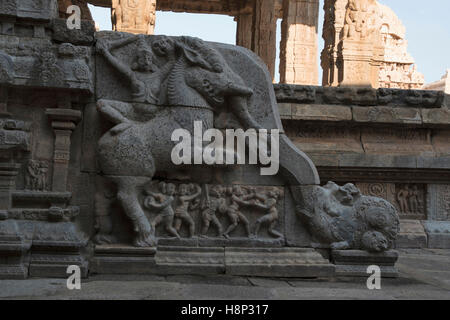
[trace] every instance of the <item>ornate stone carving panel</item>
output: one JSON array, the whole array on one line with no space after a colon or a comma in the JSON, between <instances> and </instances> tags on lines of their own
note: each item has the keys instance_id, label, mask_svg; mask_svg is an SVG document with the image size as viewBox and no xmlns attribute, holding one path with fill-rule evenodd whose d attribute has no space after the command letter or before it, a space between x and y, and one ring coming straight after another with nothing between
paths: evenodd
<instances>
[{"instance_id":1,"label":"ornate stone carving panel","mask_svg":"<svg viewBox=\"0 0 450 320\"><path fill-rule=\"evenodd\" d=\"M446 184L432 184L428 186L428 199L427 197L428 204L428 220L445 221L450 221L450 185Z\"/></svg>"},{"instance_id":2,"label":"ornate stone carving panel","mask_svg":"<svg viewBox=\"0 0 450 320\"><path fill-rule=\"evenodd\" d=\"M356 185L361 189L362 193L382 198L393 204L397 209L401 219L413 219L426 220L427 215L426 192L426 185L422 184L406 184L384 183L357 183Z\"/></svg>"}]
</instances>

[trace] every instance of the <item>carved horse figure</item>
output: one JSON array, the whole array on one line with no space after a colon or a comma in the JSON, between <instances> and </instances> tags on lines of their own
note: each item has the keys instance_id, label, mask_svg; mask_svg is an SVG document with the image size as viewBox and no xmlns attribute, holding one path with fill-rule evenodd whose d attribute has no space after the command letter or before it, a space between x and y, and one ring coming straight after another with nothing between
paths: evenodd
<instances>
[{"instance_id":1,"label":"carved horse figure","mask_svg":"<svg viewBox=\"0 0 450 320\"><path fill-rule=\"evenodd\" d=\"M97 104L100 113L116 125L106 132L98 143L98 156L100 168L105 175L117 183L118 191L117 197L127 215L133 222L137 236L134 242L135 246L151 246L155 244L150 225L138 201L139 188L152 179L157 171L168 171L179 169L171 161L170 154L175 143L171 141L171 134L176 129L183 128L193 132L194 121L202 121L205 129L214 127L214 115L225 112L235 117L244 130L250 128L279 129L281 133L280 140L280 165L291 186L319 184L317 171L310 159L295 147L289 139L284 135L278 111L271 78L265 64L254 54L245 48L215 43L208 43L196 38L184 37L149 36L134 36L130 35L111 41L109 36L117 38L117 33L102 32L97 42L97 50L114 69L125 79L131 90L128 99L100 99ZM132 47L126 52L135 52L134 62L124 54L115 54L113 50L121 50L125 47Z\"/></svg>"}]
</instances>

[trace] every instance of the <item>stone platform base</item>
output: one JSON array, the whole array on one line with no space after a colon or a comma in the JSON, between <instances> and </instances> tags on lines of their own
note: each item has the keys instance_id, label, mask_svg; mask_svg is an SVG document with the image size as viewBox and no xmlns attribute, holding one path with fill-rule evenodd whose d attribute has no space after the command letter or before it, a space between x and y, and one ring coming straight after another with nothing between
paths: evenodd
<instances>
[{"instance_id":1,"label":"stone platform base","mask_svg":"<svg viewBox=\"0 0 450 320\"><path fill-rule=\"evenodd\" d=\"M416 248L418 249L427 247L427 235L424 228L422 224L419 220L400 220L400 231L395 242L395 248Z\"/></svg>"},{"instance_id":2,"label":"stone platform base","mask_svg":"<svg viewBox=\"0 0 450 320\"><path fill-rule=\"evenodd\" d=\"M331 255L332 260L336 266L336 276L361 277L367 277L371 274L366 273L368 266L375 265L380 267L381 273L381 277L388 278L393 278L398 277L398 271L395 265L398 258L398 252L393 250L381 253L371 253L359 250L333 250Z\"/></svg>"},{"instance_id":3,"label":"stone platform base","mask_svg":"<svg viewBox=\"0 0 450 320\"><path fill-rule=\"evenodd\" d=\"M188 247L160 246L156 248L139 248L123 246L96 246L94 258L90 261L91 273L104 274L154 274L161 275L184 274L204 275L209 274L224 274L248 276L285 277L307 278L320 277L330 277L334 275L335 266L323 258L316 250L309 248L240 248L218 247Z\"/></svg>"},{"instance_id":4,"label":"stone platform base","mask_svg":"<svg viewBox=\"0 0 450 320\"><path fill-rule=\"evenodd\" d=\"M424 224L424 228L428 236L428 248L441 249L450 249L450 222L446 221L426 221L422 224Z\"/></svg>"}]
</instances>

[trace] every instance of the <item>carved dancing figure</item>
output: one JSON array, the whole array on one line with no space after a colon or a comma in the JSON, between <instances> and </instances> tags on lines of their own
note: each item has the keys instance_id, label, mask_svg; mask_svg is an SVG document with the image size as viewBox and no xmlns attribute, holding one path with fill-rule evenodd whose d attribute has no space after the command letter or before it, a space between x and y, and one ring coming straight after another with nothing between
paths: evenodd
<instances>
[{"instance_id":1,"label":"carved dancing figure","mask_svg":"<svg viewBox=\"0 0 450 320\"><path fill-rule=\"evenodd\" d=\"M227 209L226 213L230 220L230 224L227 229L223 234L224 238L229 238L229 235L239 224L241 221L243 223L248 237L251 236L249 220L240 212L240 205L249 205L251 204L248 200L252 199L254 196L253 192L252 194L244 195L242 189L239 185L235 185L231 189L228 189L228 192L231 196L231 202Z\"/></svg>"},{"instance_id":2,"label":"carved dancing figure","mask_svg":"<svg viewBox=\"0 0 450 320\"><path fill-rule=\"evenodd\" d=\"M179 204L175 210L175 222L174 226L177 231L179 231L184 220L187 223L189 228L189 237L194 237L195 229L195 223L188 211L189 205L191 201L198 197L201 193L201 188L199 185L195 185L196 190L193 194L189 194L190 189L188 184L180 184L178 191L178 202Z\"/></svg>"},{"instance_id":3,"label":"carved dancing figure","mask_svg":"<svg viewBox=\"0 0 450 320\"><path fill-rule=\"evenodd\" d=\"M159 185L160 193L154 193L148 190L145 191L149 196L145 198L144 202L144 206L148 209L153 209L160 210L160 213L155 217L151 223L153 232L154 233L156 232L156 228L160 223L164 223L164 227L167 232L171 235L175 237L180 238L180 237L177 231L173 226L174 216L174 211L172 207L172 204L175 199L174 196L176 192L176 188L174 184L170 183L160 182Z\"/></svg>"},{"instance_id":4,"label":"carved dancing figure","mask_svg":"<svg viewBox=\"0 0 450 320\"><path fill-rule=\"evenodd\" d=\"M278 221L279 216L278 211L276 206L277 202L281 195L280 191L276 188L272 188L274 189L267 192L267 198L257 195L256 194L256 198L264 203L256 202L252 205L260 209L267 211L268 213L261 217L256 220L255 227L255 231L253 237L257 237L261 224L268 224L268 233L275 238L280 238L284 236L279 232L274 229Z\"/></svg>"},{"instance_id":5,"label":"carved dancing figure","mask_svg":"<svg viewBox=\"0 0 450 320\"><path fill-rule=\"evenodd\" d=\"M224 196L225 191L223 187L216 185L209 192L207 184L205 186L206 203L205 208L201 211L202 220L203 224L201 234L202 237L206 237L208 231L211 223L216 227L219 237L223 232L223 228L220 222L216 216L216 212L218 211L222 213L226 212L226 200Z\"/></svg>"}]
</instances>

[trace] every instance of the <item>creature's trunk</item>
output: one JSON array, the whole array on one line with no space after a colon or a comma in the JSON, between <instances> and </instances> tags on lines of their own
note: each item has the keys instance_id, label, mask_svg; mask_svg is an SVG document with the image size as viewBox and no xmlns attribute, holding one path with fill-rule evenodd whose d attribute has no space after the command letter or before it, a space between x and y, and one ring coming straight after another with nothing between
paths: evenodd
<instances>
[{"instance_id":1,"label":"creature's trunk","mask_svg":"<svg viewBox=\"0 0 450 320\"><path fill-rule=\"evenodd\" d=\"M183 105L183 97L188 93L184 90L185 84L184 71L186 66L184 57L180 57L176 62L173 67L169 76L168 81L168 87L167 92L169 105Z\"/></svg>"}]
</instances>

